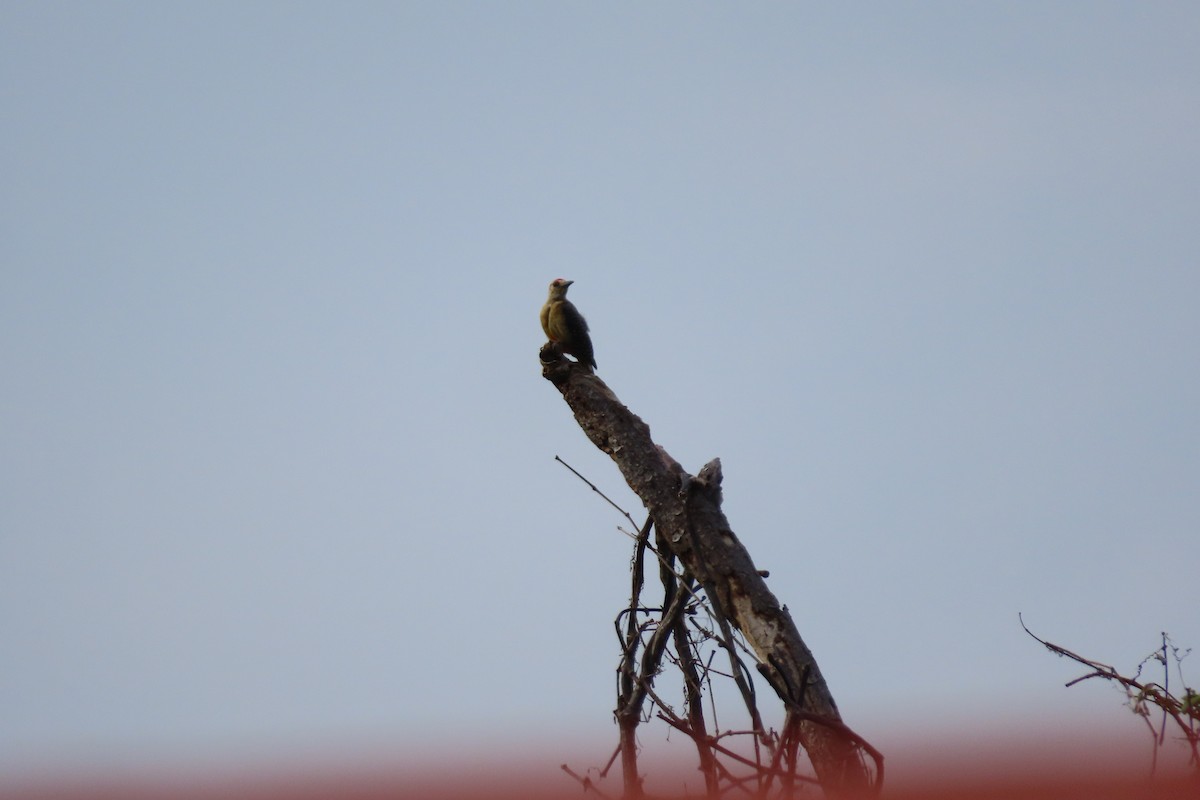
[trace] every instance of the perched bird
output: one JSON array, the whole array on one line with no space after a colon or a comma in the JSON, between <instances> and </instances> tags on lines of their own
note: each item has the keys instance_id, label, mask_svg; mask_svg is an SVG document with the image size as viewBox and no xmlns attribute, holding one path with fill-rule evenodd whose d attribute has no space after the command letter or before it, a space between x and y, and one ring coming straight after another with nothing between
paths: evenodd
<instances>
[{"instance_id":1,"label":"perched bird","mask_svg":"<svg viewBox=\"0 0 1200 800\"><path fill-rule=\"evenodd\" d=\"M588 365L594 370L596 365L586 320L571 302L566 299L567 289L574 281L558 278L550 283L548 298L540 313L541 324L546 335L551 342L556 344L561 352L573 355L581 363Z\"/></svg>"}]
</instances>

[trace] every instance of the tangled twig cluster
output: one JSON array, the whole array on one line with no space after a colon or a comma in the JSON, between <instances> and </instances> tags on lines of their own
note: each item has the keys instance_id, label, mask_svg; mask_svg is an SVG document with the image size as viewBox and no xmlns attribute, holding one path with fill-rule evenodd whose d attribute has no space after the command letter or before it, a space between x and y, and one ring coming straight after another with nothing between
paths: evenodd
<instances>
[{"instance_id":1,"label":"tangled twig cluster","mask_svg":"<svg viewBox=\"0 0 1200 800\"><path fill-rule=\"evenodd\" d=\"M607 797L600 786L620 759L625 798L642 797L642 778L639 772L636 734L640 726L656 718L687 737L695 747L707 797L714 798L735 790L741 795L759 798L794 796L798 785L820 783L816 777L804 773L799 722L837 725L838 732L855 741L874 762L876 786L882 780L883 758L871 745L841 723L816 714L806 714L802 707L805 686L784 688L797 701L789 706L781 732L764 726L750 663L769 680L778 672L764 667L732 626L715 593L706 592L702 582L681 566L662 541L651 541L654 525L650 518L641 526L624 510L569 465L557 459L629 520L631 528L623 531L634 540L629 603L616 616L614 624L621 651L617 675L617 704L614 713L620 731L619 743L604 767L582 775L563 764L562 769L599 797ZM749 726L722 729L719 724L714 692L719 681L733 682L744 707ZM683 701L680 707L664 698L655 683L671 670L682 680ZM646 566L656 562L663 593L661 604L644 601Z\"/></svg>"}]
</instances>

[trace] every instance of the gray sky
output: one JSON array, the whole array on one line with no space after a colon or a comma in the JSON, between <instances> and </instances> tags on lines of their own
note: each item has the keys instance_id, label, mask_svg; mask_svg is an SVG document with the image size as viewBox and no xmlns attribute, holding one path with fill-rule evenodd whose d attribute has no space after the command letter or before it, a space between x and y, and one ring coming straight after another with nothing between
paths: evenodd
<instances>
[{"instance_id":1,"label":"gray sky","mask_svg":"<svg viewBox=\"0 0 1200 800\"><path fill-rule=\"evenodd\" d=\"M689 470L722 457L729 519L813 649L848 722L885 750L898 720L1090 718L1131 726L1116 691L1062 685L1078 673L1022 634L1018 611L1041 636L1129 669L1167 632L1200 649L1194 567L1200 554L1200 259L1200 7L1193 3L570 4L6 3L0 6L0 226L0 642L0 778L37 766L216 758L355 747L564 733L610 738L616 644L610 621L626 597L629 543L615 528L623 521L553 459L557 453L641 517L613 464L589 444L538 367L538 310L550 279L564 275L592 327L600 374Z\"/></svg>"}]
</instances>

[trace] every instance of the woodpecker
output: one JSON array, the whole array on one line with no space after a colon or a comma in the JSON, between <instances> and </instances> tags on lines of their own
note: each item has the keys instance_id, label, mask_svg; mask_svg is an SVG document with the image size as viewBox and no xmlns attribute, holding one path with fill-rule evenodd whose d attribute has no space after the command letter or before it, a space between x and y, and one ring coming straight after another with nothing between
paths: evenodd
<instances>
[{"instance_id":1,"label":"woodpecker","mask_svg":"<svg viewBox=\"0 0 1200 800\"><path fill-rule=\"evenodd\" d=\"M567 289L574 281L558 278L550 283L548 298L540 313L541 324L549 340L557 345L560 351L575 356L578 361L595 369L596 365L586 320L572 303L566 299Z\"/></svg>"}]
</instances>

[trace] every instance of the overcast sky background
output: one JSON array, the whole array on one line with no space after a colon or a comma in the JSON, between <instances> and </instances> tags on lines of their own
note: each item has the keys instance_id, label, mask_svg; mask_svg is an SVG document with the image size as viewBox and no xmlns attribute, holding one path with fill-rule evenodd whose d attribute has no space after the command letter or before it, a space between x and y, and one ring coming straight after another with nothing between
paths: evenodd
<instances>
[{"instance_id":1,"label":"overcast sky background","mask_svg":"<svg viewBox=\"0 0 1200 800\"><path fill-rule=\"evenodd\" d=\"M1195 3L580 4L576 3L3 3L0 7L0 419L0 778L40 767L230 759L372 746L401 754L413 743L577 734L613 744L614 615L626 598L629 543L616 529L623 520L553 459L558 454L641 518L640 505L540 373L538 311L551 278L574 278L571 296L591 322L600 375L688 470L722 457L727 516L815 653L847 721L886 751L903 726L1042 719L1134 727L1115 690L1062 685L1080 673L1024 636L1017 612L1043 637L1130 670L1164 631L1200 651L1195 573L1200 547L1200 10Z\"/></svg>"}]
</instances>

